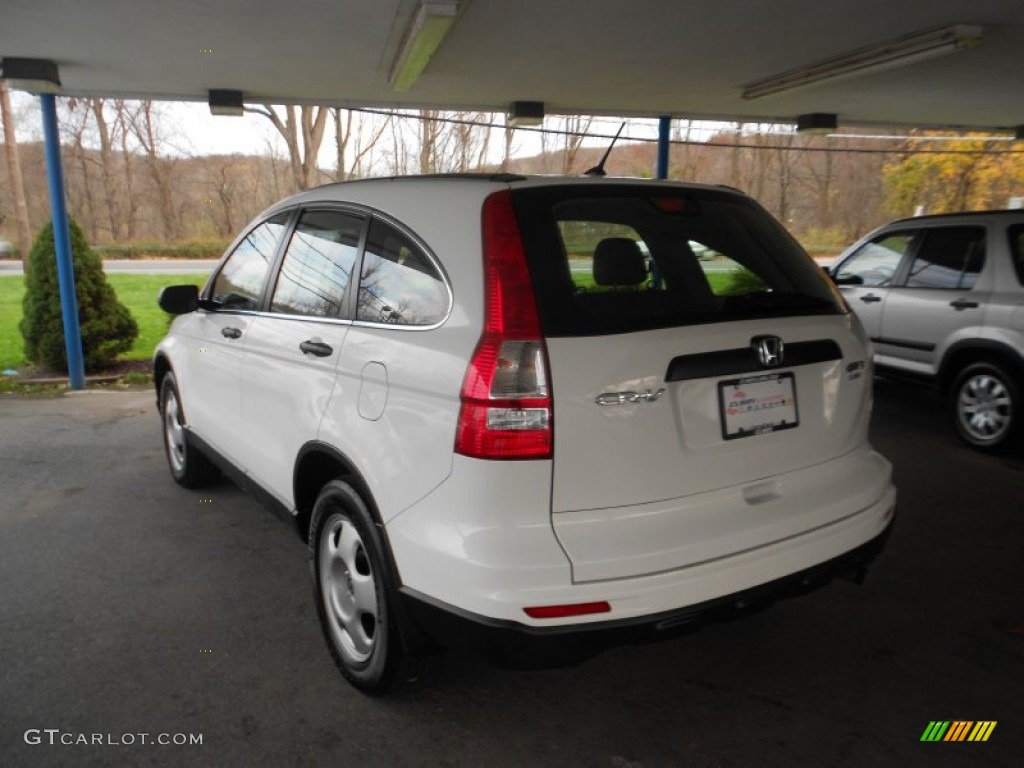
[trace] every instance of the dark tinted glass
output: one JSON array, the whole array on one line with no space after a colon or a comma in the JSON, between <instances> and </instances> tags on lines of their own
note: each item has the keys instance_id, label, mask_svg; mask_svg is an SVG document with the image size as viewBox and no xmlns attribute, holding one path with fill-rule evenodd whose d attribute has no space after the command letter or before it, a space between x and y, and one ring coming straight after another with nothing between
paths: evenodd
<instances>
[{"instance_id":1,"label":"dark tinted glass","mask_svg":"<svg viewBox=\"0 0 1024 768\"><path fill-rule=\"evenodd\" d=\"M307 211L302 214L286 250L271 303L271 311L319 317L337 317L354 265L364 222L360 217L336 211Z\"/></svg>"},{"instance_id":2,"label":"dark tinted glass","mask_svg":"<svg viewBox=\"0 0 1024 768\"><path fill-rule=\"evenodd\" d=\"M552 336L597 335L738 319L798 314L837 314L843 312L826 277L769 214L747 198L716 190L674 190L636 185L583 189L577 185L516 190L513 196L545 332Z\"/></svg>"},{"instance_id":3,"label":"dark tinted glass","mask_svg":"<svg viewBox=\"0 0 1024 768\"><path fill-rule=\"evenodd\" d=\"M367 322L416 326L433 325L443 320L448 311L449 295L438 269L414 242L398 230L376 218L371 225L364 254L357 306L357 319Z\"/></svg>"},{"instance_id":4,"label":"dark tinted glass","mask_svg":"<svg viewBox=\"0 0 1024 768\"><path fill-rule=\"evenodd\" d=\"M906 287L921 288L968 289L974 285L983 265L985 246L985 231L983 227L964 226L960 227L936 227L923 230L921 242L906 280Z\"/></svg>"},{"instance_id":5,"label":"dark tinted glass","mask_svg":"<svg viewBox=\"0 0 1024 768\"><path fill-rule=\"evenodd\" d=\"M1018 280L1024 286L1024 225L1020 224L1012 225L1008 230L1009 242L1012 260L1015 268Z\"/></svg>"},{"instance_id":6,"label":"dark tinted glass","mask_svg":"<svg viewBox=\"0 0 1024 768\"><path fill-rule=\"evenodd\" d=\"M224 264L215 280L211 297L213 301L227 308L242 309L256 309L279 242L289 217L289 213L282 213L256 227L240 242Z\"/></svg>"}]
</instances>

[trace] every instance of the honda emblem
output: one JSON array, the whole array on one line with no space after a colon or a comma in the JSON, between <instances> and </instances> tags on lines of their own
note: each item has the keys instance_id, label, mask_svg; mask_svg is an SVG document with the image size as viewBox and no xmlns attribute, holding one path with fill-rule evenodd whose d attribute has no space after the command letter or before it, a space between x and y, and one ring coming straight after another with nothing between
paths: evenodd
<instances>
[{"instance_id":1,"label":"honda emblem","mask_svg":"<svg viewBox=\"0 0 1024 768\"><path fill-rule=\"evenodd\" d=\"M761 366L767 368L774 368L783 365L784 344L781 337L770 335L752 337L751 344Z\"/></svg>"}]
</instances>

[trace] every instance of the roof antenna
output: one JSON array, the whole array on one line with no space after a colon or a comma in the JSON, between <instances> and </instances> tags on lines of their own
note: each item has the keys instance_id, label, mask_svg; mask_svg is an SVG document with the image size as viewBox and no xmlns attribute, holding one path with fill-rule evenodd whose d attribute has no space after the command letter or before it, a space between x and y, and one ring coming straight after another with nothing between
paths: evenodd
<instances>
[{"instance_id":1,"label":"roof antenna","mask_svg":"<svg viewBox=\"0 0 1024 768\"><path fill-rule=\"evenodd\" d=\"M604 166L609 156L611 151L625 126L625 122L623 122L611 142L600 161L597 165L585 171L584 175L598 177L603 177L607 176Z\"/></svg>"}]
</instances>

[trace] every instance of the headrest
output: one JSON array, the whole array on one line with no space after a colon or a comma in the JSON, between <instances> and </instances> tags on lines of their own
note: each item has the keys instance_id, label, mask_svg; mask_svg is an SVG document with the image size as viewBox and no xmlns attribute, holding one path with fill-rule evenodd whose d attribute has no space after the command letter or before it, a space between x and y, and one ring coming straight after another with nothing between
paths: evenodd
<instances>
[{"instance_id":1,"label":"headrest","mask_svg":"<svg viewBox=\"0 0 1024 768\"><path fill-rule=\"evenodd\" d=\"M600 241L595 250L593 260L593 275L596 284L603 286L635 286L645 282L648 276L645 258L636 241L621 237L610 237Z\"/></svg>"}]
</instances>

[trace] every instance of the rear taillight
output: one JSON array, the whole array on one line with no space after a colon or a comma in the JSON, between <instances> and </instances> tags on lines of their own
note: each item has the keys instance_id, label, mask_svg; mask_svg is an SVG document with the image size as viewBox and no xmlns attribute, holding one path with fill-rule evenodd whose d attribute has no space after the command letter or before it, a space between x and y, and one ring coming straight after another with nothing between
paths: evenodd
<instances>
[{"instance_id":1,"label":"rear taillight","mask_svg":"<svg viewBox=\"0 0 1024 768\"><path fill-rule=\"evenodd\" d=\"M471 457L487 459L546 459L552 456L553 416L546 350L522 243L509 191L493 194L485 200L482 213L485 283L485 320L483 333L467 369L461 392L461 406L455 444L455 452Z\"/></svg>"}]
</instances>

